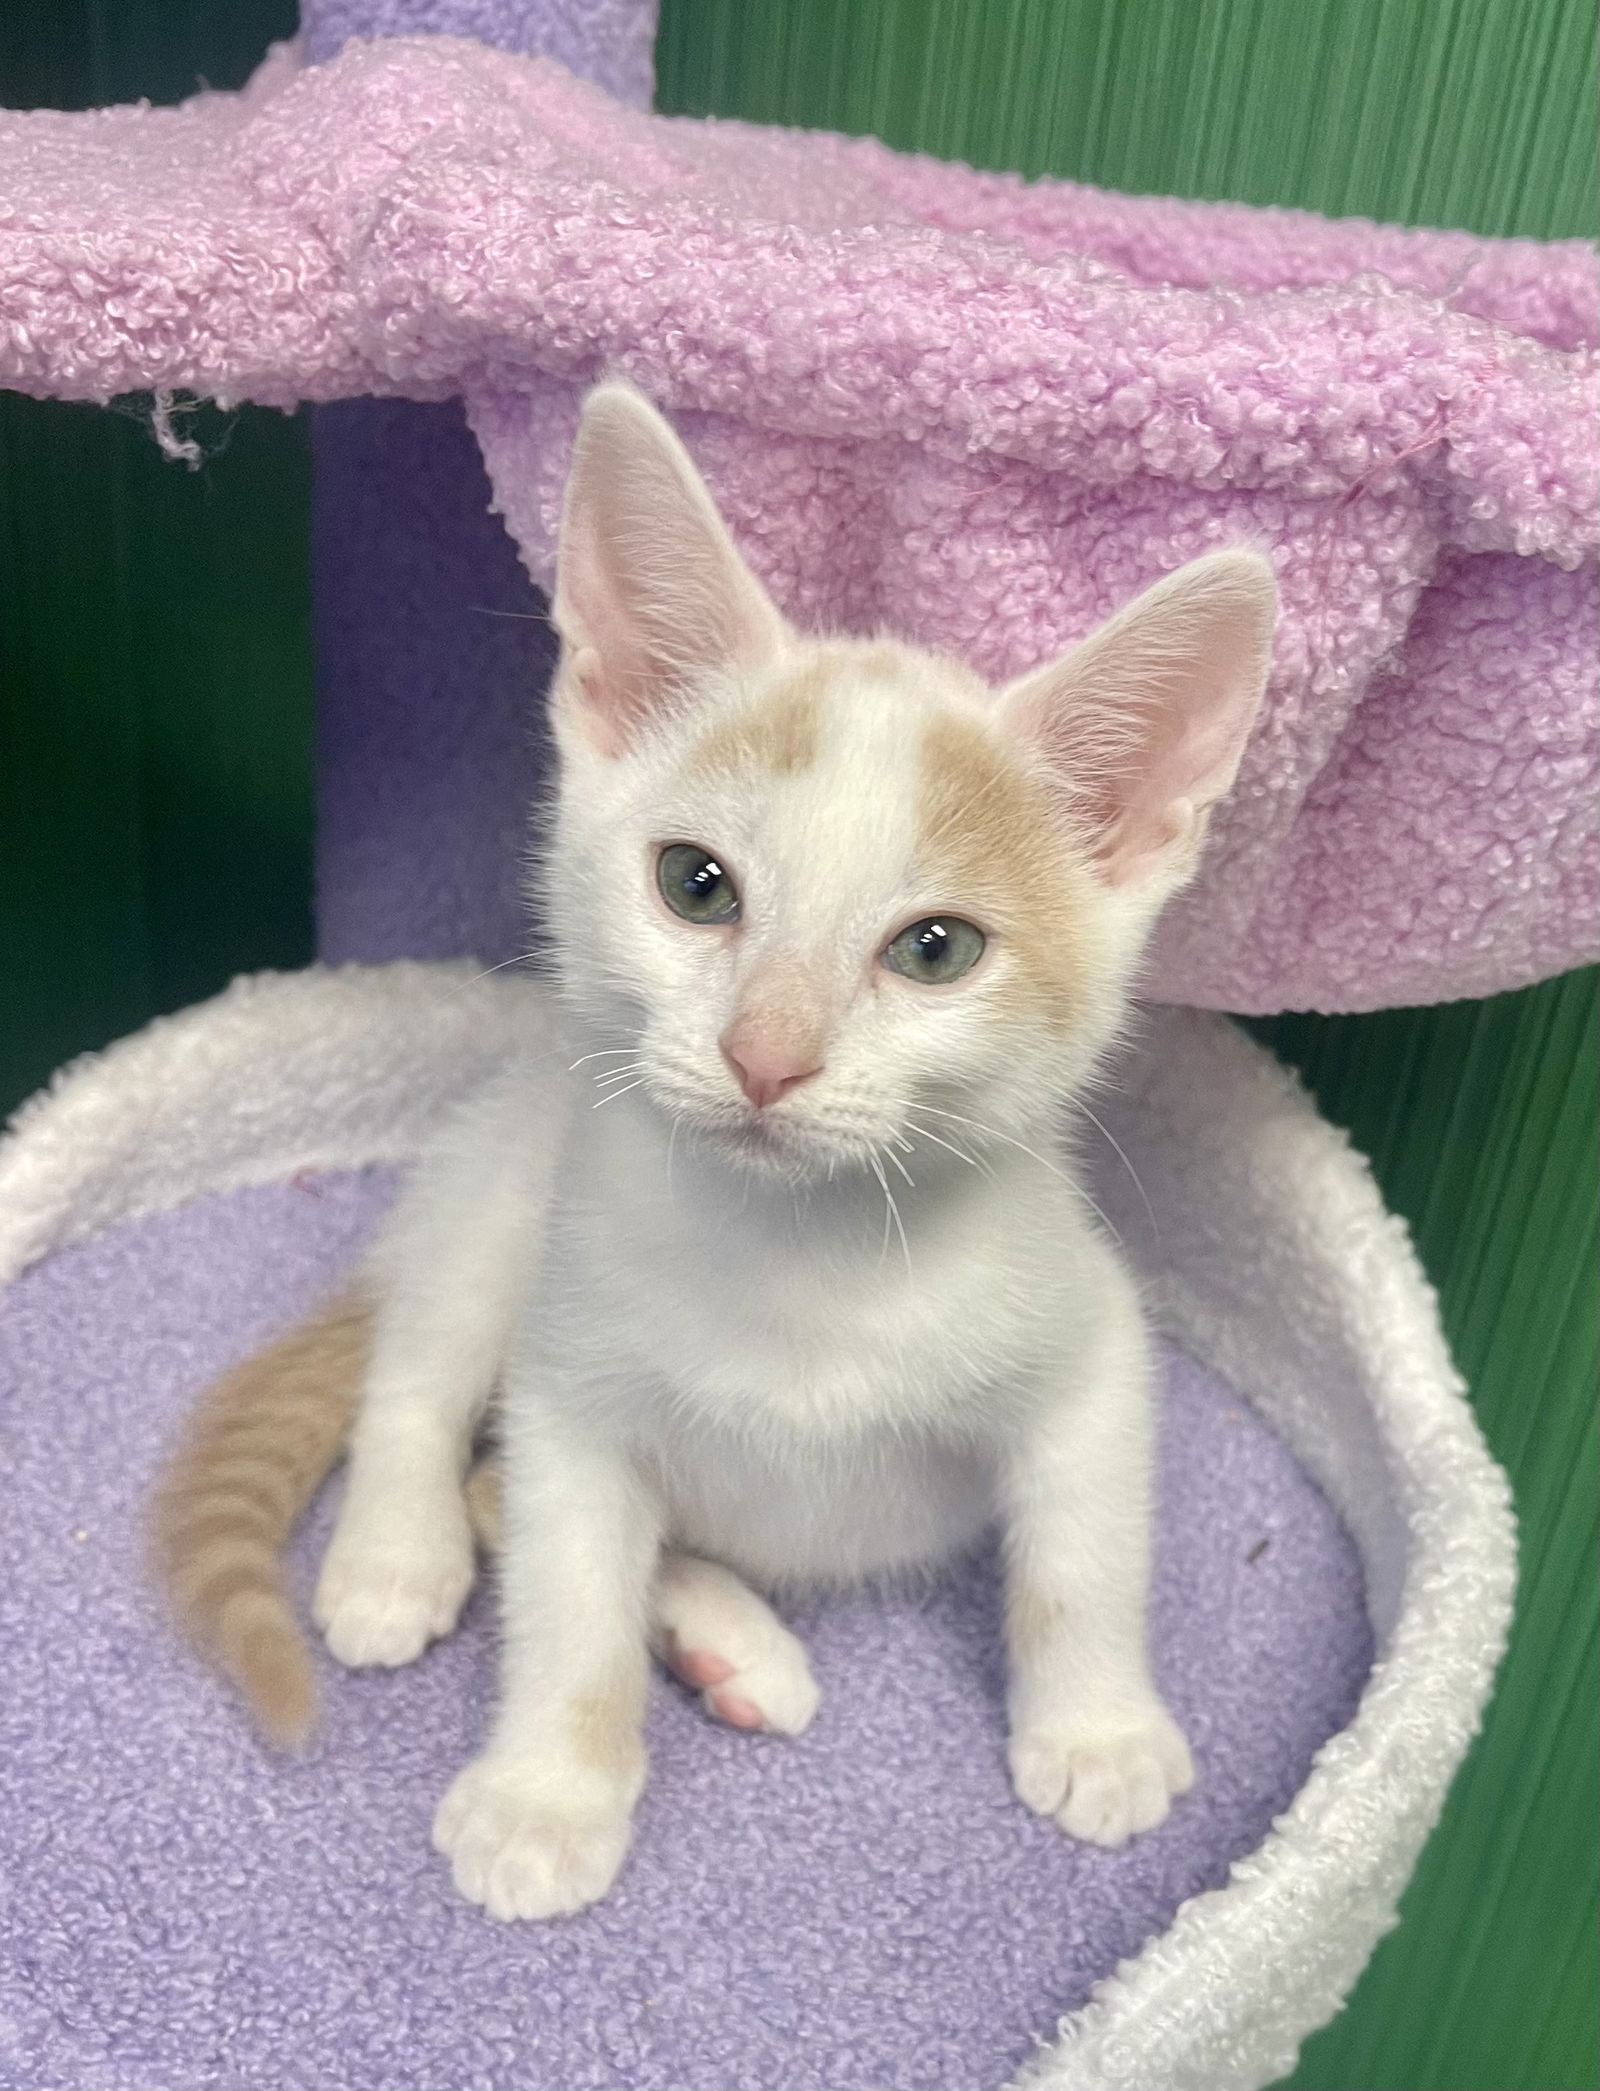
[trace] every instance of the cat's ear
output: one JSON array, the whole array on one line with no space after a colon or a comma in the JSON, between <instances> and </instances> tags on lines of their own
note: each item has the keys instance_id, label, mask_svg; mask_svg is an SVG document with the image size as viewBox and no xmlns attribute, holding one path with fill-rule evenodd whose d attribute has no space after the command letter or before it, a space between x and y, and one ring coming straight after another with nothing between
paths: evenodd
<instances>
[{"instance_id":1,"label":"cat's ear","mask_svg":"<svg viewBox=\"0 0 1600 2091\"><path fill-rule=\"evenodd\" d=\"M588 396L579 423L561 523L553 617L566 649L565 701L573 706L590 741L604 753L618 753L644 721L672 703L706 673L760 665L779 651L787 633L782 618L735 548L706 487L675 433L642 396L623 384L603 384Z\"/></svg>"},{"instance_id":2,"label":"cat's ear","mask_svg":"<svg viewBox=\"0 0 1600 2091\"><path fill-rule=\"evenodd\" d=\"M1189 869L1211 806L1229 791L1265 689L1277 596L1268 560L1247 550L1228 550L1196 559L1157 583L1061 659L1011 685L1001 696L1002 717L1042 754L1088 829L1104 877L1117 886Z\"/></svg>"}]
</instances>

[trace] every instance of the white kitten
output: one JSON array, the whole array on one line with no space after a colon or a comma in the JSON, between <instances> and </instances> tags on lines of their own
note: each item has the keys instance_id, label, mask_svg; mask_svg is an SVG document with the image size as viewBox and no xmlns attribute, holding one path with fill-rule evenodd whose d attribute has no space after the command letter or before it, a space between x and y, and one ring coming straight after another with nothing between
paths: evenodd
<instances>
[{"instance_id":1,"label":"white kitten","mask_svg":"<svg viewBox=\"0 0 1600 2091\"><path fill-rule=\"evenodd\" d=\"M474 1574L462 1475L491 1394L503 1453L503 1689L486 1746L444 1796L433 1833L462 1893L501 1917L551 1917L603 1896L623 1861L645 1768L641 1729L651 1645L723 1721L798 1735L818 1706L804 1650L757 1590L850 1580L947 1558L998 1522L1004 1545L1012 1772L1021 1800L1073 1834L1111 1845L1160 1821L1193 1777L1184 1740L1151 1685L1144 1642L1150 1503L1149 1346L1133 1284L1069 1177L1057 1123L1118 1030L1139 952L1162 902L1192 875L1210 807L1230 787L1266 676L1275 595L1268 564L1244 550L1209 555L1166 579L1062 660L997 693L957 664L890 641L807 640L789 629L740 558L678 439L636 393L606 385L586 402L566 501L554 612L564 646L552 696L562 787L542 873L566 1052L542 1065L514 1066L459 1114L406 1195L369 1269L372 1338L344 1502L314 1601L331 1650L347 1664L404 1663L452 1626ZM175 1582L257 1700L247 1635L218 1625L229 1602L266 1648L283 1608L273 1577L195 1566L217 1536L198 1446L176 1497Z\"/></svg>"}]
</instances>

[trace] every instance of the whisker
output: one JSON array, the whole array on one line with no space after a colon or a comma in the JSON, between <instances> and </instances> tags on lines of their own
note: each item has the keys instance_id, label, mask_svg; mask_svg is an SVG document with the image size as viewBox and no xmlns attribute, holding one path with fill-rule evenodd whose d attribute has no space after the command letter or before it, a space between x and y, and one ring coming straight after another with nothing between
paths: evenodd
<instances>
[{"instance_id":1,"label":"whisker","mask_svg":"<svg viewBox=\"0 0 1600 2091\"><path fill-rule=\"evenodd\" d=\"M868 1156L870 1167L884 1193L886 1201L882 1244L880 1252L880 1268L886 1258L889 1244L891 1223L889 1205L890 1196L886 1178L875 1153Z\"/></svg>"},{"instance_id":2,"label":"whisker","mask_svg":"<svg viewBox=\"0 0 1600 2091\"><path fill-rule=\"evenodd\" d=\"M1125 1246L1120 1232L1082 1185L1076 1182L1071 1175L1033 1148L992 1126L934 1106L901 1099L901 1108L922 1111L973 1127L979 1133L1013 1147L1037 1162L1059 1178L1077 1196L1083 1199L1111 1234L1119 1247Z\"/></svg>"},{"instance_id":3,"label":"whisker","mask_svg":"<svg viewBox=\"0 0 1600 2091\"><path fill-rule=\"evenodd\" d=\"M957 1147L929 1129L918 1125L908 1116L906 1123L912 1134L930 1140L970 1166L981 1167L978 1158Z\"/></svg>"},{"instance_id":4,"label":"whisker","mask_svg":"<svg viewBox=\"0 0 1600 2091\"><path fill-rule=\"evenodd\" d=\"M638 1072L646 1064L641 1060L636 1060L617 1069L606 1071L592 1078L596 1087L603 1087L611 1085L631 1074Z\"/></svg>"},{"instance_id":5,"label":"whisker","mask_svg":"<svg viewBox=\"0 0 1600 2091\"><path fill-rule=\"evenodd\" d=\"M884 1183L890 1211L893 1218L895 1228L899 1236L906 1267L908 1282L914 1286L915 1281L908 1241L897 1201Z\"/></svg>"},{"instance_id":6,"label":"whisker","mask_svg":"<svg viewBox=\"0 0 1600 2091\"><path fill-rule=\"evenodd\" d=\"M1038 1162L1068 1184L1072 1184L1072 1178L1057 1165L1024 1143L983 1122L920 1102L914 1104L907 1100L900 1100L903 1108L925 1112L969 1126L980 1133L1014 1147Z\"/></svg>"},{"instance_id":7,"label":"whisker","mask_svg":"<svg viewBox=\"0 0 1600 2091\"><path fill-rule=\"evenodd\" d=\"M574 1071L581 1066L599 1058L612 1057L622 1057L638 1048L638 1039L626 1047L604 1049L586 1054L568 1065L568 1072Z\"/></svg>"},{"instance_id":8,"label":"whisker","mask_svg":"<svg viewBox=\"0 0 1600 2091\"><path fill-rule=\"evenodd\" d=\"M883 1190L887 1205L883 1250L880 1256L880 1263L887 1252L890 1219L898 1232L907 1270L908 1281L915 1284L907 1238L897 1203L892 1193L878 1157L874 1153L871 1157L871 1166Z\"/></svg>"},{"instance_id":9,"label":"whisker","mask_svg":"<svg viewBox=\"0 0 1600 2091\"><path fill-rule=\"evenodd\" d=\"M607 1094L599 1098L591 1108L597 1109L636 1088L644 1085L645 1077L641 1076L621 1087L613 1089Z\"/></svg>"},{"instance_id":10,"label":"whisker","mask_svg":"<svg viewBox=\"0 0 1600 2091\"><path fill-rule=\"evenodd\" d=\"M532 953L515 954L514 956L482 970L461 983L442 999L449 1001L483 979L507 967L532 963L534 957Z\"/></svg>"},{"instance_id":11,"label":"whisker","mask_svg":"<svg viewBox=\"0 0 1600 2091\"><path fill-rule=\"evenodd\" d=\"M1149 1198L1137 1172L1118 1141L1082 1097L1073 1099L1075 1104L1084 1114L1108 1142L1132 1180L1141 1200L1152 1230L1153 1238L1158 1247L1160 1243L1160 1227Z\"/></svg>"},{"instance_id":12,"label":"whisker","mask_svg":"<svg viewBox=\"0 0 1600 2091\"><path fill-rule=\"evenodd\" d=\"M885 1157L900 1173L910 1187L915 1189L915 1182L899 1157L891 1148L885 1148Z\"/></svg>"}]
</instances>

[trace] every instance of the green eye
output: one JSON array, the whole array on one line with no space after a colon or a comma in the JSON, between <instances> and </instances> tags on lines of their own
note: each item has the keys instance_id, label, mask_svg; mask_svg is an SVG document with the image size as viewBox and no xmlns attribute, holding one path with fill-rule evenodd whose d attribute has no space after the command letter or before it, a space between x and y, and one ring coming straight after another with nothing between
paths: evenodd
<instances>
[{"instance_id":1,"label":"green eye","mask_svg":"<svg viewBox=\"0 0 1600 2091\"><path fill-rule=\"evenodd\" d=\"M883 954L883 965L917 983L934 984L952 981L967 973L977 962L985 947L985 935L972 924L954 916L926 918L907 927L889 943Z\"/></svg>"},{"instance_id":2,"label":"green eye","mask_svg":"<svg viewBox=\"0 0 1600 2091\"><path fill-rule=\"evenodd\" d=\"M657 863L657 880L661 894L673 913L694 924L720 925L738 921L740 910L739 896L732 879L716 858L696 844L672 844L661 849Z\"/></svg>"}]
</instances>

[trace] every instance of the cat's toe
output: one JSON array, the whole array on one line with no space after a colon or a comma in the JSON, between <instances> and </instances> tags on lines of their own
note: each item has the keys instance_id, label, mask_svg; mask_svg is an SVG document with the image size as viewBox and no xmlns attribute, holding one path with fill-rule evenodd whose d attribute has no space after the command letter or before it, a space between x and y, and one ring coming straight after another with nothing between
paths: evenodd
<instances>
[{"instance_id":1,"label":"cat's toe","mask_svg":"<svg viewBox=\"0 0 1600 2091\"><path fill-rule=\"evenodd\" d=\"M394 1548L352 1555L330 1551L314 1595L312 1612L332 1654L350 1667L398 1666L416 1659L433 1640L451 1631L472 1585L474 1566L470 1547L404 1551Z\"/></svg>"},{"instance_id":2,"label":"cat's toe","mask_svg":"<svg viewBox=\"0 0 1600 2091\"><path fill-rule=\"evenodd\" d=\"M699 1689L707 1713L733 1727L798 1737L811 1723L821 1698L803 1647L795 1636L778 1627L759 1650L740 1649L740 1662L714 1650L686 1648L674 1640L667 1648L667 1664L681 1680Z\"/></svg>"},{"instance_id":3,"label":"cat's toe","mask_svg":"<svg viewBox=\"0 0 1600 2091\"><path fill-rule=\"evenodd\" d=\"M756 1726L785 1736L798 1736L810 1726L821 1698L803 1649L793 1637L786 1637L786 1645L779 1645L736 1671L725 1686L707 1695L712 1711L737 1726ZM759 1719L753 1723L748 1716L753 1709Z\"/></svg>"},{"instance_id":4,"label":"cat's toe","mask_svg":"<svg viewBox=\"0 0 1600 2091\"><path fill-rule=\"evenodd\" d=\"M1132 1720L1031 1729L1014 1736L1011 1746L1012 1777L1020 1799L1037 1814L1052 1816L1071 1836L1113 1848L1165 1820L1173 1798L1193 1785L1193 1767L1184 1737L1162 1707L1157 1704Z\"/></svg>"},{"instance_id":5,"label":"cat's toe","mask_svg":"<svg viewBox=\"0 0 1600 2091\"><path fill-rule=\"evenodd\" d=\"M1169 1813L1170 1793L1162 1770L1155 1757L1135 1742L1082 1746L1071 1755L1065 1796L1054 1817L1067 1833L1089 1842L1115 1848L1125 1843L1131 1836L1156 1826Z\"/></svg>"},{"instance_id":6,"label":"cat's toe","mask_svg":"<svg viewBox=\"0 0 1600 2091\"><path fill-rule=\"evenodd\" d=\"M556 1798L560 1783L529 1775L523 1768L484 1757L465 1767L441 1802L432 1831L435 1848L450 1859L456 1890L499 1920L540 1920L573 1913L600 1899L612 1884L626 1855L631 1833L630 1812L618 1803L592 1800L580 1805Z\"/></svg>"}]
</instances>

